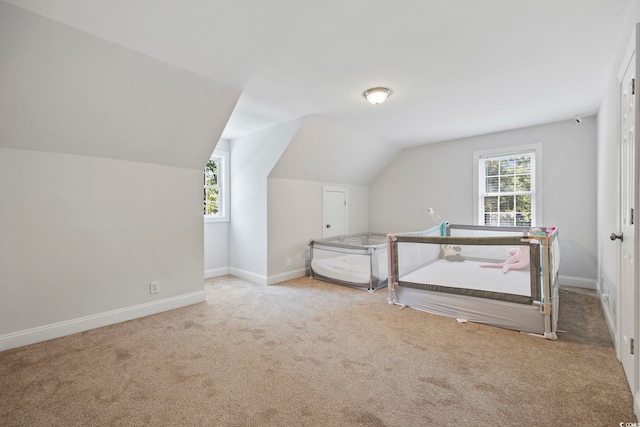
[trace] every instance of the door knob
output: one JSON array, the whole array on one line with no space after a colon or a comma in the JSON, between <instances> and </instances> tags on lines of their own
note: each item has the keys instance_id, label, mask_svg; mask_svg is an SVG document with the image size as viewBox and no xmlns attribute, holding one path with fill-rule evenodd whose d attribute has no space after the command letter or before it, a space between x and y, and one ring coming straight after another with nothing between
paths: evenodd
<instances>
[{"instance_id":1,"label":"door knob","mask_svg":"<svg viewBox=\"0 0 640 427\"><path fill-rule=\"evenodd\" d=\"M617 239L620 239L621 243L623 240L623 233L621 232L620 234L616 235L615 233L611 233L610 238L613 241Z\"/></svg>"},{"instance_id":2,"label":"door knob","mask_svg":"<svg viewBox=\"0 0 640 427\"><path fill-rule=\"evenodd\" d=\"M330 224L326 224L326 228L331 228L331 225Z\"/></svg>"}]
</instances>

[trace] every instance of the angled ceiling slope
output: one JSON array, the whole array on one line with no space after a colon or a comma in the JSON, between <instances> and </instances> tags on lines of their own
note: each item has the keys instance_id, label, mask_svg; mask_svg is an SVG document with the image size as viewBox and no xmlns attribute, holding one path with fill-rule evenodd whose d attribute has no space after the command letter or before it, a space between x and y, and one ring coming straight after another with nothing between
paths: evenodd
<instances>
[{"instance_id":1,"label":"angled ceiling slope","mask_svg":"<svg viewBox=\"0 0 640 427\"><path fill-rule=\"evenodd\" d=\"M369 185L373 180L400 151L399 147L315 117L307 117L303 121L269 176L277 178L297 179L329 183L336 183L356 185Z\"/></svg>"},{"instance_id":2,"label":"angled ceiling slope","mask_svg":"<svg viewBox=\"0 0 640 427\"><path fill-rule=\"evenodd\" d=\"M231 139L311 114L374 138L406 147L570 119L577 114L595 114L600 104L630 1L638 0L497 0L487 1L433 0L389 0L303 2L298 0L170 1L144 0L4 0L243 91L223 137ZM362 91L375 86L389 87L394 93L384 105L373 107L364 101Z\"/></svg>"},{"instance_id":3,"label":"angled ceiling slope","mask_svg":"<svg viewBox=\"0 0 640 427\"><path fill-rule=\"evenodd\" d=\"M19 8L0 2L0 122L0 145L6 147L83 155L181 167L201 169L216 145L239 97L240 92L209 79Z\"/></svg>"}]
</instances>

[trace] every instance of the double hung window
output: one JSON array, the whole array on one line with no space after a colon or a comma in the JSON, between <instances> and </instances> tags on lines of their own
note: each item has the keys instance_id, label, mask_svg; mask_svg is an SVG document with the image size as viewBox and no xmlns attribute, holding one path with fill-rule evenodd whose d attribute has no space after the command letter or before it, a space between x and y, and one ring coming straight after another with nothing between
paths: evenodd
<instances>
[{"instance_id":1,"label":"double hung window","mask_svg":"<svg viewBox=\"0 0 640 427\"><path fill-rule=\"evenodd\" d=\"M476 154L476 158L478 174L477 187L478 201L477 205L478 223L482 225L503 226L534 226L539 218L536 217L536 149L500 154Z\"/></svg>"}]
</instances>

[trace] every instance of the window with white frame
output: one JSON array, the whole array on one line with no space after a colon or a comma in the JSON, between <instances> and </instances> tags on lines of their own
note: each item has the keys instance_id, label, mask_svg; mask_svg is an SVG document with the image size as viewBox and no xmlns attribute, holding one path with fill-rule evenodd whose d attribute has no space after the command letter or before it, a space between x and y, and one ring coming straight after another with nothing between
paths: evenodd
<instances>
[{"instance_id":1,"label":"window with white frame","mask_svg":"<svg viewBox=\"0 0 640 427\"><path fill-rule=\"evenodd\" d=\"M536 185L538 168L536 164L536 153L541 151L541 147L537 145L528 149L512 151L476 153L475 158L478 172L477 177L477 213L478 223L482 225L499 226L535 226L540 219L536 213Z\"/></svg>"},{"instance_id":2,"label":"window with white frame","mask_svg":"<svg viewBox=\"0 0 640 427\"><path fill-rule=\"evenodd\" d=\"M203 206L204 216L206 220L217 221L223 221L228 219L228 153L221 151L215 151L206 165L204 171L204 199Z\"/></svg>"}]
</instances>

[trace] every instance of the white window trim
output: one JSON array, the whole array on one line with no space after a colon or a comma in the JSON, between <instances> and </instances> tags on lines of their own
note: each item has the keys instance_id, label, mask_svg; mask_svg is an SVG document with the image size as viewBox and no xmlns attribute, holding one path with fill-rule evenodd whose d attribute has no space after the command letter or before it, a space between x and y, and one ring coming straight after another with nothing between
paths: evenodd
<instances>
[{"instance_id":1,"label":"white window trim","mask_svg":"<svg viewBox=\"0 0 640 427\"><path fill-rule=\"evenodd\" d=\"M480 185L481 181L479 163L480 159L486 157L496 157L522 154L528 152L534 152L535 156L535 167L534 198L534 208L532 226L541 226L544 224L543 217L543 205L541 197L543 193L542 166L543 155L542 150L542 143L531 144L499 148L487 150L477 151L473 153L473 174L474 178L473 189L473 212L474 224L483 226L484 222L481 216L482 211L480 197Z\"/></svg>"},{"instance_id":2,"label":"white window trim","mask_svg":"<svg viewBox=\"0 0 640 427\"><path fill-rule=\"evenodd\" d=\"M230 214L229 203L230 199L229 192L229 152L222 150L214 150L214 151L210 159L219 158L219 165L222 173L219 172L218 178L221 182L220 186L221 188L221 195L220 206L221 214L216 216L212 215L204 215L204 219L205 223L220 222L230 222Z\"/></svg>"}]
</instances>

